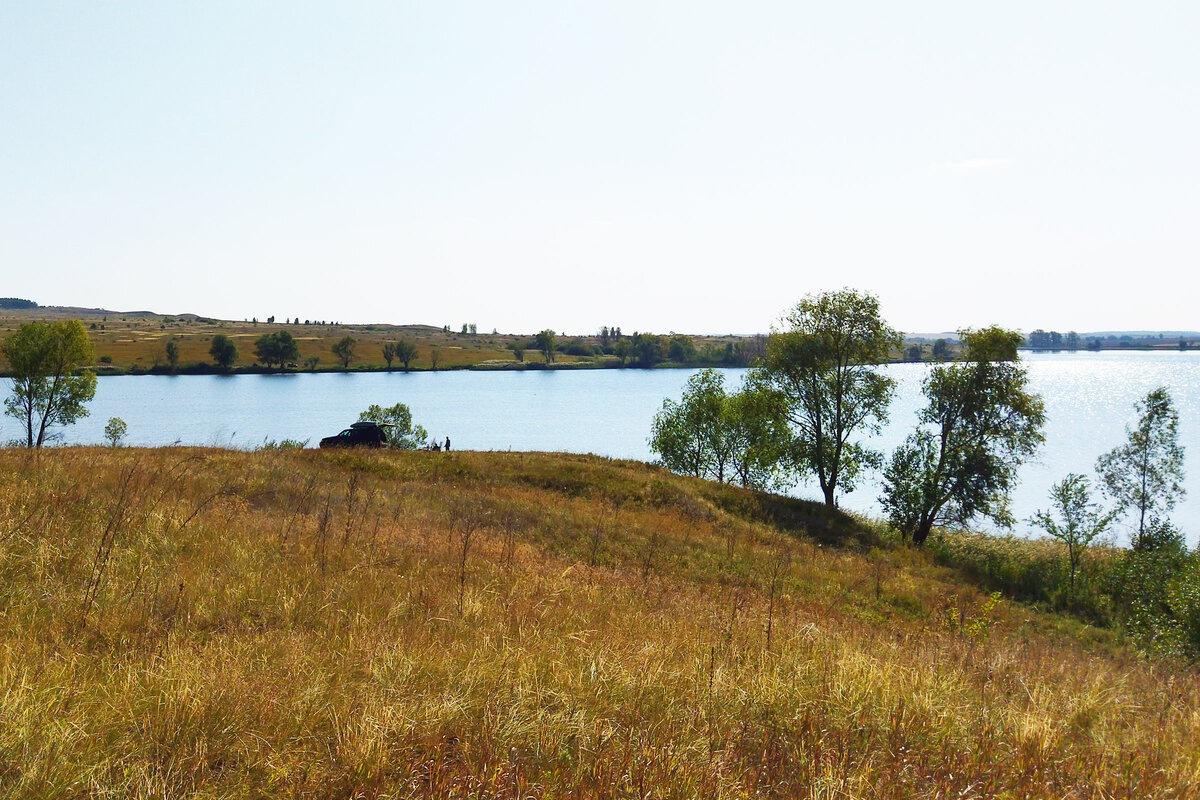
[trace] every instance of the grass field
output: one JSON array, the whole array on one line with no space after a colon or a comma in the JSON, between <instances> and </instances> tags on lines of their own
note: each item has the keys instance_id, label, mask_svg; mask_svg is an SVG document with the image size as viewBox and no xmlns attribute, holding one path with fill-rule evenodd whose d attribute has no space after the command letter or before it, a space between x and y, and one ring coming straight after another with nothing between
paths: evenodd
<instances>
[{"instance_id":1,"label":"grass field","mask_svg":"<svg viewBox=\"0 0 1200 800\"><path fill-rule=\"evenodd\" d=\"M1200 793L1200 689L1190 668L1137 657L1104 632L982 592L955 569L888 540L870 526L810 504L680 477L637 463L558 454L350 452L65 448L39 452L0 450L0 795L7 797L416 797L1185 798Z\"/></svg>"},{"instance_id":2,"label":"grass field","mask_svg":"<svg viewBox=\"0 0 1200 800\"><path fill-rule=\"evenodd\" d=\"M519 363L509 345L527 344L534 334L465 334L425 325L361 325L256 323L216 320L193 315L169 316L143 312L124 313L42 307L28 310L0 310L0 339L26 321L59 318L82 319L96 348L98 373L144 371L167 367L166 342L174 339L179 353L179 369L213 361L208 353L213 335L220 333L231 338L239 350L235 367L246 368L255 363L254 343L261 335L287 329L296 338L300 353L299 366L310 356L318 357L318 369L342 369L341 361L332 353L333 345L348 334L357 340L350 369L385 369L382 344L406 338L417 346L417 357L409 364L412 369L432 369L436 357L438 370L472 366L517 367ZM555 364L583 366L618 366L620 361L614 356L581 356L558 352L555 357ZM697 348L736 341L734 336L694 336ZM596 347L600 342L597 336L558 336L559 347L577 339ZM540 351L528 349L523 356L524 362L535 364L543 361ZM393 361L392 368L401 369L399 362Z\"/></svg>"}]
</instances>

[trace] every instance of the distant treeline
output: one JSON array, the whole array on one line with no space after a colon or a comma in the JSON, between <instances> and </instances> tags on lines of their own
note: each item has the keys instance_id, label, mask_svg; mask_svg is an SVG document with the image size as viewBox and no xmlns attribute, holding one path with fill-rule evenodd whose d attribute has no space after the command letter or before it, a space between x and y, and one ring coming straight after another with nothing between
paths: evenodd
<instances>
[{"instance_id":1,"label":"distant treeline","mask_svg":"<svg viewBox=\"0 0 1200 800\"><path fill-rule=\"evenodd\" d=\"M1030 333L1026 339L1026 346L1035 349L1071 350L1084 349L1096 350L1115 348L1134 348L1157 347L1176 345L1181 349L1186 349L1194 343L1183 337L1168 337L1161 333L1144 335L1124 334L1086 334L1082 336L1074 331L1063 333L1038 329Z\"/></svg>"},{"instance_id":2,"label":"distant treeline","mask_svg":"<svg viewBox=\"0 0 1200 800\"><path fill-rule=\"evenodd\" d=\"M31 309L39 307L37 303L33 301L20 298L6 297L0 299L0 309Z\"/></svg>"},{"instance_id":3,"label":"distant treeline","mask_svg":"<svg viewBox=\"0 0 1200 800\"><path fill-rule=\"evenodd\" d=\"M766 337L761 335L742 337L735 341L713 342L703 343L698 347L693 337L682 334L666 335L636 332L631 335L623 335L620 328L610 328L605 326L593 337L573 337L558 343L552 336L548 347L565 354L584 357L604 355L617 356L622 366L651 367L668 362L682 365L694 364L730 366L749 366L764 354ZM546 351L545 331L544 333L513 349Z\"/></svg>"}]
</instances>

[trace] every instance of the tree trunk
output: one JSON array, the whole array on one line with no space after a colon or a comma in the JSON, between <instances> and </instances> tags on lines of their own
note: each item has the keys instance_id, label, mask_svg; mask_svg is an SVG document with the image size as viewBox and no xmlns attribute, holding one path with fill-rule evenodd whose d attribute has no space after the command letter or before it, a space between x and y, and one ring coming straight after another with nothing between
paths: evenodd
<instances>
[{"instance_id":1,"label":"tree trunk","mask_svg":"<svg viewBox=\"0 0 1200 800\"><path fill-rule=\"evenodd\" d=\"M823 484L822 487L826 506L830 509L836 509L835 494L835 485L831 484Z\"/></svg>"},{"instance_id":2,"label":"tree trunk","mask_svg":"<svg viewBox=\"0 0 1200 800\"><path fill-rule=\"evenodd\" d=\"M922 519L919 523L913 534L913 541L915 545L922 546L931 531L932 525L932 519L928 520Z\"/></svg>"}]
</instances>

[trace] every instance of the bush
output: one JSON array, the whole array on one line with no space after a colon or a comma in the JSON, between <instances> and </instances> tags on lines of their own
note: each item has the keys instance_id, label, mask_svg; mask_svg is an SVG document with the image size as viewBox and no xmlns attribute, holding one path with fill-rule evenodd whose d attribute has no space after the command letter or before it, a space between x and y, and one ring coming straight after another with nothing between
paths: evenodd
<instances>
[{"instance_id":1,"label":"bush","mask_svg":"<svg viewBox=\"0 0 1200 800\"><path fill-rule=\"evenodd\" d=\"M580 339L577 338L570 341L560 348L561 352L571 355L578 356L593 356L597 353L595 347Z\"/></svg>"},{"instance_id":2,"label":"bush","mask_svg":"<svg viewBox=\"0 0 1200 800\"><path fill-rule=\"evenodd\" d=\"M309 440L284 439L277 442L266 437L262 444L256 447L255 450L262 451L271 451L294 450L304 449L308 444Z\"/></svg>"}]
</instances>

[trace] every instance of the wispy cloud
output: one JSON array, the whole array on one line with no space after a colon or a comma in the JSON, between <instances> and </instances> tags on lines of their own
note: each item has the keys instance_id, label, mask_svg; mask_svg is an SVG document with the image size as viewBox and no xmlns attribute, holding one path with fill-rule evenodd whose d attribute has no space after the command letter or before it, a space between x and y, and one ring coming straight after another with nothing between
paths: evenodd
<instances>
[{"instance_id":1,"label":"wispy cloud","mask_svg":"<svg viewBox=\"0 0 1200 800\"><path fill-rule=\"evenodd\" d=\"M1014 160L1010 158L973 158L955 162L945 162L939 165L942 168L960 171L976 171L981 170L994 169L1007 166L1013 164Z\"/></svg>"}]
</instances>

